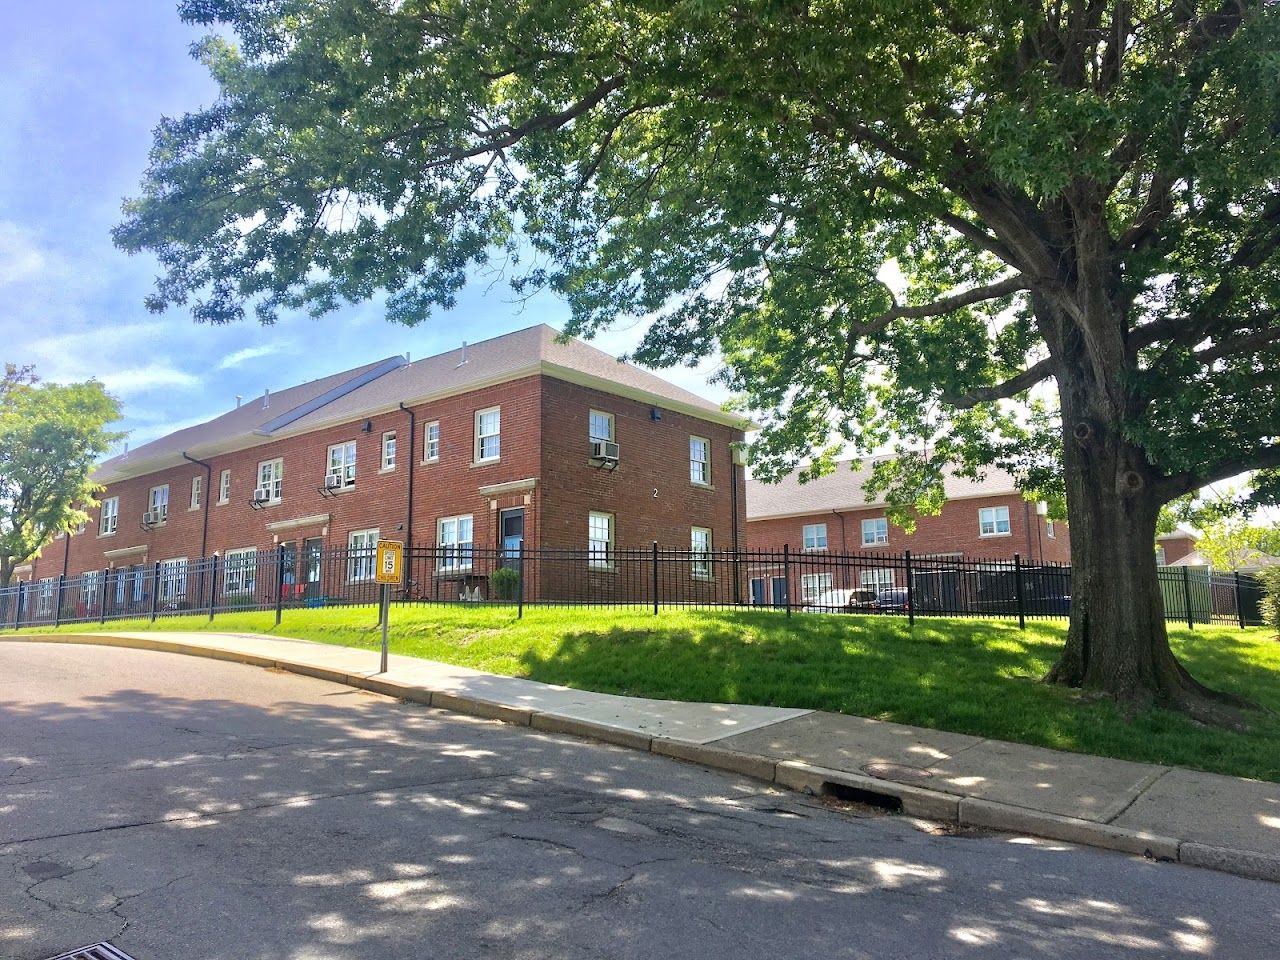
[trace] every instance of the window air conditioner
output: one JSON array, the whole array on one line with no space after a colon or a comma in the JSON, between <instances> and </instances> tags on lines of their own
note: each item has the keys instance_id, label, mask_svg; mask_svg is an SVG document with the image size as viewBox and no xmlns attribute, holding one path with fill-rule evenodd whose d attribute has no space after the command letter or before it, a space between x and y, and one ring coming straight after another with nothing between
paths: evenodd
<instances>
[{"instance_id":1,"label":"window air conditioner","mask_svg":"<svg viewBox=\"0 0 1280 960\"><path fill-rule=\"evenodd\" d=\"M325 489L336 489L342 487L343 483L343 479L341 475L335 474L327 474L325 480Z\"/></svg>"},{"instance_id":2,"label":"window air conditioner","mask_svg":"<svg viewBox=\"0 0 1280 960\"><path fill-rule=\"evenodd\" d=\"M591 443L591 457L594 459L616 462L619 457L619 448L616 442L604 440L593 440Z\"/></svg>"},{"instance_id":3,"label":"window air conditioner","mask_svg":"<svg viewBox=\"0 0 1280 960\"><path fill-rule=\"evenodd\" d=\"M255 488L253 499L257 502L267 502L272 499L270 487L263 486Z\"/></svg>"},{"instance_id":4,"label":"window air conditioner","mask_svg":"<svg viewBox=\"0 0 1280 960\"><path fill-rule=\"evenodd\" d=\"M147 526L153 526L163 522L164 517L163 512L157 509L145 511L143 521Z\"/></svg>"}]
</instances>

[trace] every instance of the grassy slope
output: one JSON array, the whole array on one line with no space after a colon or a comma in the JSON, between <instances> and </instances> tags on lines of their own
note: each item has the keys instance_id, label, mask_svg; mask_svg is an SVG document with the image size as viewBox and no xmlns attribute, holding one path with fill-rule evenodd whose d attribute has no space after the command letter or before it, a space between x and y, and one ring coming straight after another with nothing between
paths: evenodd
<instances>
[{"instance_id":1,"label":"grassy slope","mask_svg":"<svg viewBox=\"0 0 1280 960\"><path fill-rule=\"evenodd\" d=\"M911 629L904 619L801 615L788 619L773 611L668 611L657 617L638 611L529 609L520 621L509 608L393 607L392 648L395 652L585 689L672 699L817 708L1114 757L1182 765L1230 774L1280 781L1280 645L1260 629L1203 628L1172 631L1174 649L1194 675L1215 688L1236 692L1266 707L1245 734L1205 728L1168 711L1152 710L1124 719L1113 704L1036 682L1050 667L1063 641L1061 623L1032 623L1024 633L1007 621L921 620ZM271 613L222 614L211 624L201 617L163 618L153 628L273 633L372 649L379 643L374 607L289 610L278 632ZM151 629L141 621L110 624L113 630Z\"/></svg>"}]
</instances>

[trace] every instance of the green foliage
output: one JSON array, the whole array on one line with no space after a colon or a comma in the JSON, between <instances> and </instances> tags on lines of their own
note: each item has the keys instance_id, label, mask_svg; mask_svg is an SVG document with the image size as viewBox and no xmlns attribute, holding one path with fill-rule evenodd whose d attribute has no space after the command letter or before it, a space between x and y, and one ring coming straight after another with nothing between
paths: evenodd
<instances>
[{"instance_id":1,"label":"green foliage","mask_svg":"<svg viewBox=\"0 0 1280 960\"><path fill-rule=\"evenodd\" d=\"M1227 517L1205 526L1196 547L1214 569L1228 571L1255 565L1261 555L1280 556L1280 527L1252 525L1234 517Z\"/></svg>"},{"instance_id":2,"label":"green foliage","mask_svg":"<svg viewBox=\"0 0 1280 960\"><path fill-rule=\"evenodd\" d=\"M60 532L70 532L90 519L84 509L96 505L94 495L100 488L89 478L94 464L124 435L106 430L106 426L119 418L119 404L96 382L65 385L38 383L28 370L9 366L0 387L0 586L9 584L14 567L30 560Z\"/></svg>"},{"instance_id":3,"label":"green foliage","mask_svg":"<svg viewBox=\"0 0 1280 960\"><path fill-rule=\"evenodd\" d=\"M913 455L876 475L897 511L937 508L944 464L1007 466L1032 498L1063 504L1062 438L1057 403L1044 397L1035 412L1007 403L1054 376L1099 437L1123 437L1160 501L1249 468L1270 468L1253 487L1255 502L1280 502L1280 390L1280 193L1280 6L1270 2L1096 3L1084 8L1039 0L965 0L959 4L769 3L763 0L588 3L579 0L185 0L181 15L213 32L196 50L221 87L211 107L158 125L147 177L114 236L124 250L154 252L163 271L149 306L188 305L197 320L218 324L303 306L318 314L386 290L391 318L410 325L453 303L469 272L509 273L521 293L552 289L572 307L571 334L651 318L636 358L664 366L722 351L725 381L766 427L752 454L757 475L774 478L815 454L808 475L831 467L836 449L871 453L891 442Z\"/></svg>"},{"instance_id":4,"label":"green foliage","mask_svg":"<svg viewBox=\"0 0 1280 960\"><path fill-rule=\"evenodd\" d=\"M1263 569L1258 576L1263 586L1263 596L1261 608L1263 618L1268 627L1275 632L1275 639L1280 642L1280 566L1274 566Z\"/></svg>"},{"instance_id":5,"label":"green foliage","mask_svg":"<svg viewBox=\"0 0 1280 960\"><path fill-rule=\"evenodd\" d=\"M490 572L489 579L492 597L499 600L510 601L516 599L519 588L520 574L516 569L509 567L502 567Z\"/></svg>"}]
</instances>

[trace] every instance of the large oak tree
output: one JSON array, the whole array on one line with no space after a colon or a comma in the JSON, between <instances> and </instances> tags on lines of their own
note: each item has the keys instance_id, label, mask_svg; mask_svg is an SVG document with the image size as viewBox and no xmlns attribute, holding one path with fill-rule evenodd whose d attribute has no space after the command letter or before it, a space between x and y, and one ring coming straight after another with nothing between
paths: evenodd
<instances>
[{"instance_id":1,"label":"large oak tree","mask_svg":"<svg viewBox=\"0 0 1280 960\"><path fill-rule=\"evenodd\" d=\"M214 105L159 125L150 168L115 237L128 251L153 250L164 268L150 305L189 304L197 320L219 323L305 306L317 313L388 290L391 317L410 324L451 303L467 276L484 269L510 273L521 291L549 288L568 298L576 334L640 316L653 320L637 359L667 365L721 351L727 381L766 421L754 454L759 474L774 476L817 448L811 472L830 466L834 442L866 451L895 439L907 452L875 479L897 506L937 507L943 464L1012 466L1028 492L1067 503L1075 565L1071 628L1052 680L1220 717L1216 699L1185 673L1168 648L1151 546L1160 505L1215 479L1280 464L1280 258L1280 8L1271 0L806 0L187 0L182 15L218 30L196 50L222 86ZM1274 473L1254 481L1256 498L1275 494Z\"/></svg>"}]
</instances>

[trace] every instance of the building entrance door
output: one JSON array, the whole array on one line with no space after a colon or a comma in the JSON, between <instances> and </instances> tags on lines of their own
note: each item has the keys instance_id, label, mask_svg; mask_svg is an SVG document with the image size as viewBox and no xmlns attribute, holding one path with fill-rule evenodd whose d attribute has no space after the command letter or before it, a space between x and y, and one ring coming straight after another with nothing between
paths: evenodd
<instances>
[{"instance_id":1,"label":"building entrance door","mask_svg":"<svg viewBox=\"0 0 1280 960\"><path fill-rule=\"evenodd\" d=\"M503 510L500 515L500 532L503 566L517 566L524 537L525 512L523 508Z\"/></svg>"},{"instance_id":2,"label":"building entrance door","mask_svg":"<svg viewBox=\"0 0 1280 960\"><path fill-rule=\"evenodd\" d=\"M303 579L302 586L304 599L310 599L322 596L322 559L324 542L322 538L309 538L304 541L303 548Z\"/></svg>"}]
</instances>

